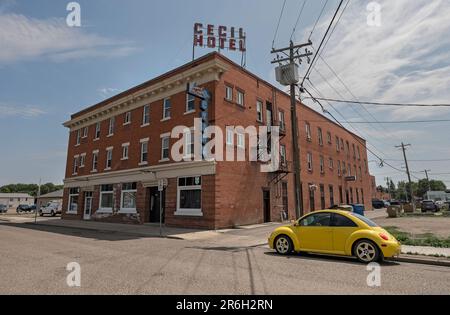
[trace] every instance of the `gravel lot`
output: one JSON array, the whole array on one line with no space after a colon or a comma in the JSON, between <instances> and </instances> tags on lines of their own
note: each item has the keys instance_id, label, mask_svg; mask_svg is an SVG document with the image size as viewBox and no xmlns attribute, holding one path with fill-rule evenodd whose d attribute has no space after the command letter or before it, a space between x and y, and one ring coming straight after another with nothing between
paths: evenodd
<instances>
[{"instance_id":1,"label":"gravel lot","mask_svg":"<svg viewBox=\"0 0 450 315\"><path fill-rule=\"evenodd\" d=\"M439 237L444 238L450 238L450 217L423 217L412 217L390 218L380 218L374 219L375 222L384 227L398 227L401 231L410 233L415 234L420 234L431 233Z\"/></svg>"}]
</instances>

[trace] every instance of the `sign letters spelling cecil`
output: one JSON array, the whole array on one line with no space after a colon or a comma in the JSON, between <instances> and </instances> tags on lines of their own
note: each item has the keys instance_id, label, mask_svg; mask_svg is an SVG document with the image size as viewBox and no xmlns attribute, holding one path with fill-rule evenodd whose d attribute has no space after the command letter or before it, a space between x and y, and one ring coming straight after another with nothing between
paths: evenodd
<instances>
[{"instance_id":1,"label":"sign letters spelling cecil","mask_svg":"<svg viewBox=\"0 0 450 315\"><path fill-rule=\"evenodd\" d=\"M196 23L194 26L194 46L213 48L228 49L232 51L246 52L246 36L244 32L243 28L236 29L235 27L218 26L217 29L214 25L208 24L205 28L202 23Z\"/></svg>"}]
</instances>

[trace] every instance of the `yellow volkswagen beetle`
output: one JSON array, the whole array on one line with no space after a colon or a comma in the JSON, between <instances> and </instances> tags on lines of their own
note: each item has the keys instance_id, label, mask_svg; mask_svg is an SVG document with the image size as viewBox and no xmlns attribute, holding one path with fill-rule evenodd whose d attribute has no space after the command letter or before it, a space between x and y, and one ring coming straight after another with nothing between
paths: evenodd
<instances>
[{"instance_id":1,"label":"yellow volkswagen beetle","mask_svg":"<svg viewBox=\"0 0 450 315\"><path fill-rule=\"evenodd\" d=\"M271 249L275 249L280 255L287 255L293 252L307 252L345 256L355 256L360 262L369 263L398 256L401 251L401 245L393 236L366 217L351 212L339 210L324 210L311 213L301 218L294 225L280 227L275 230L269 238L269 245Z\"/></svg>"}]
</instances>

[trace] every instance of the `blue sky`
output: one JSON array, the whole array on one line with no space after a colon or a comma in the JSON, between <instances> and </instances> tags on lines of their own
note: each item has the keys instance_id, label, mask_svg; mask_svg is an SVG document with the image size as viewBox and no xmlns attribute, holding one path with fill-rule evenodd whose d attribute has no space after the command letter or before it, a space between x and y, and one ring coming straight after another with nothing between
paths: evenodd
<instances>
[{"instance_id":1,"label":"blue sky","mask_svg":"<svg viewBox=\"0 0 450 315\"><path fill-rule=\"evenodd\" d=\"M270 51L275 28L283 1L267 0L188 1L102 0L78 1L81 6L81 28L69 28L65 23L68 1L44 0L36 1L0 0L0 144L2 151L0 158L0 185L18 182L50 182L61 183L64 175L68 131L61 124L69 118L70 114L189 61L191 57L192 26L196 22L228 25L245 28L248 38L247 68L262 77L274 82ZM366 22L368 1L352 0L326 48L323 57L360 100L407 102L450 102L449 21L450 8L445 1L379 1L382 8L382 27L369 27ZM372 149L396 167L401 168L401 153L393 146L403 141L414 145L408 153L411 160L450 159L450 123L441 124L357 125L359 133L368 140ZM339 111L350 121L373 120L450 119L450 110L426 110L414 108L368 108L364 110L358 105L352 106L335 104ZM323 62L319 61L311 79L322 94L334 98L352 98ZM287 44L303 0L288 0L276 42L277 47ZM306 40L325 0L318 1L308 0L294 38L299 41ZM414 172L429 169L434 173L450 173L450 161L422 162L411 162ZM332 12L340 1L331 0L312 38L317 47ZM370 163L371 170L381 183L386 175L397 181L406 179L405 174ZM445 180L450 187L450 175L434 176ZM206 49L197 49L198 55L210 52ZM226 54L238 62L238 54ZM323 74L330 84L324 81L318 73ZM315 103L305 102L317 109Z\"/></svg>"}]
</instances>

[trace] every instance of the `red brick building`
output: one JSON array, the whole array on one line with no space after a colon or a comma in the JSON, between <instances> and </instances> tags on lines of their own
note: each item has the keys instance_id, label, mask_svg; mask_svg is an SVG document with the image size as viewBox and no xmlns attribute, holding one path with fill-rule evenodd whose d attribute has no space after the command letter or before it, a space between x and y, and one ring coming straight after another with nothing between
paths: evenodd
<instances>
[{"instance_id":1,"label":"red brick building","mask_svg":"<svg viewBox=\"0 0 450 315\"><path fill-rule=\"evenodd\" d=\"M291 219L295 219L295 208L291 145L290 98L287 94L217 53L212 53L75 114L64 124L70 131L64 195L63 219L87 219L111 222L138 223L159 222L160 204L158 185L160 179L168 180L162 200L165 225L171 226L194 227L214 229L280 220L284 212ZM371 183L364 140L299 102L299 141L301 156L302 203L305 213L343 203L362 203L371 208ZM193 82L209 91L212 97L208 112L210 124L225 130L226 126L280 126L283 165L278 172L264 173L260 171L261 162L196 161L188 162L174 162L168 152L176 140L168 137L173 128L180 125L191 127L200 113L199 102L186 94L186 85ZM234 135L222 145L236 147L249 142L248 137ZM356 176L356 181L346 181L347 176Z\"/></svg>"}]
</instances>

